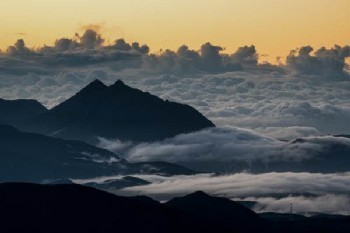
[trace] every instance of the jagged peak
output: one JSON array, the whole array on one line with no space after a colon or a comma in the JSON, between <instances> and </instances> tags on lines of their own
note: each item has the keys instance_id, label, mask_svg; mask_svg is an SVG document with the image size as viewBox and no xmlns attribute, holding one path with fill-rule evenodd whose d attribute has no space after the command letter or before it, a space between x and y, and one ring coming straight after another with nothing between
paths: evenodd
<instances>
[{"instance_id":1,"label":"jagged peak","mask_svg":"<svg viewBox=\"0 0 350 233\"><path fill-rule=\"evenodd\" d=\"M79 92L76 94L78 95L82 93L88 92L89 93L96 91L102 90L108 87L103 83L103 82L98 79L96 79L90 83L86 86Z\"/></svg>"},{"instance_id":2,"label":"jagged peak","mask_svg":"<svg viewBox=\"0 0 350 233\"><path fill-rule=\"evenodd\" d=\"M95 79L95 80L88 84L87 87L90 86L106 87L107 87L101 80L97 79Z\"/></svg>"},{"instance_id":3,"label":"jagged peak","mask_svg":"<svg viewBox=\"0 0 350 233\"><path fill-rule=\"evenodd\" d=\"M122 80L118 79L114 84L109 87L116 88L127 88L125 87L132 88L130 87L123 82Z\"/></svg>"},{"instance_id":4,"label":"jagged peak","mask_svg":"<svg viewBox=\"0 0 350 233\"><path fill-rule=\"evenodd\" d=\"M126 85L122 80L118 79L114 84L115 85L124 85L125 86Z\"/></svg>"}]
</instances>

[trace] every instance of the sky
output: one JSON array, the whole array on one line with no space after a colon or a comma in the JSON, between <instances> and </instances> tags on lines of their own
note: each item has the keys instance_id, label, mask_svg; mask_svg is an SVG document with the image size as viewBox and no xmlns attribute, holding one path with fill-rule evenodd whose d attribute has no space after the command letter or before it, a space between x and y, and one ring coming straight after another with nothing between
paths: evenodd
<instances>
[{"instance_id":1,"label":"sky","mask_svg":"<svg viewBox=\"0 0 350 233\"><path fill-rule=\"evenodd\" d=\"M23 38L29 47L38 47L44 44L52 45L57 38L65 37L72 38L76 32L82 33L89 25L99 29L107 39L106 43L111 43L117 38L124 38L129 41L138 41L149 45L153 53L165 48L176 49L184 43L194 49L198 49L200 45L208 41L226 48L228 52L232 52L241 46L254 44L261 54L265 54L269 57L262 56L262 60L274 62L277 56L283 57L287 56L290 50L305 45L310 45L317 48L323 46L331 47L335 44L344 45L350 43L350 25L347 20L350 13L350 1L346 0L200 0L102 0L98 1L76 0L51 0L1 0L0 5L0 48L4 50L19 38Z\"/></svg>"}]
</instances>

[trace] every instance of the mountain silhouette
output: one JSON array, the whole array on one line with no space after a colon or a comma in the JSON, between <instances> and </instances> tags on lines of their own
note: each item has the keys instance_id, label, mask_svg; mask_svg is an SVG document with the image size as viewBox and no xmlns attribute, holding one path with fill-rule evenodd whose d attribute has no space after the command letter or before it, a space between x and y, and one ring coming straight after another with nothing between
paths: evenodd
<instances>
[{"instance_id":1,"label":"mountain silhouette","mask_svg":"<svg viewBox=\"0 0 350 233\"><path fill-rule=\"evenodd\" d=\"M265 222L261 220L259 216L254 212L244 206L225 198L217 197L212 197L201 191L199 191L183 197L178 197L173 199L166 203L167 206L180 210L185 211L190 214L194 214L200 216L204 225L208 223L207 227L211 228L213 223L217 224L229 229L234 229L233 233L234 232L259 232L259 230L267 227Z\"/></svg>"},{"instance_id":2,"label":"mountain silhouette","mask_svg":"<svg viewBox=\"0 0 350 233\"><path fill-rule=\"evenodd\" d=\"M101 176L107 176L119 174L134 174L138 173L151 174L159 173L168 175L183 174L194 174L195 172L184 167L173 164L162 162L158 162L130 163L125 160L121 159L116 155L106 150L95 147L83 142L59 139L46 136L34 133L27 133L21 132L13 127L4 125L0 125L0 182L18 181L23 182L41 182L47 180L51 180L75 178L89 178Z\"/></svg>"},{"instance_id":3,"label":"mountain silhouette","mask_svg":"<svg viewBox=\"0 0 350 233\"><path fill-rule=\"evenodd\" d=\"M177 209L160 203L146 197L122 197L118 196L91 188L77 185L41 185L17 183L0 184L0 232L7 232L118 232L150 232L154 233L163 232L251 232L245 228L229 227L239 223L235 215L224 221L229 220L229 224L222 225L215 219L222 217L217 213L209 213L208 218L203 220L201 210L188 212L187 209ZM262 221L257 214L244 215L244 211L242 218L246 217L250 225L254 225L262 227L257 232L266 232L264 228L260 223ZM216 205L217 199L208 196L209 204ZM217 216L212 220L210 216ZM226 203L232 203L228 199ZM240 210L245 210L243 206ZM228 205L227 208L233 208ZM196 200L195 196L192 200Z\"/></svg>"},{"instance_id":4,"label":"mountain silhouette","mask_svg":"<svg viewBox=\"0 0 350 233\"><path fill-rule=\"evenodd\" d=\"M233 232L240 233L278 233L282 232L291 233L348 233L350 225L350 216L320 214L310 217L293 214L267 213L257 214L234 202L224 198L213 197L201 192L197 192L184 197L176 198L164 204L158 202L150 198L142 196L134 197L122 197L90 187L72 184L56 185L43 185L24 183L1 183L0 188L0 232L34 232L38 233L45 232L55 233L62 232L94 232L107 233L111 232L150 233L178 232L203 233L229 233Z\"/></svg>"},{"instance_id":5,"label":"mountain silhouette","mask_svg":"<svg viewBox=\"0 0 350 233\"><path fill-rule=\"evenodd\" d=\"M207 119L195 109L187 105L177 103L163 100L151 94L129 87L119 80L109 87L98 80L95 80L72 97L45 113L20 125L20 128L61 138L81 140L90 143L97 143L97 137L111 138L123 140L140 141L151 141L158 140L184 133L200 130L209 127L214 127L214 124Z\"/></svg>"},{"instance_id":6,"label":"mountain silhouette","mask_svg":"<svg viewBox=\"0 0 350 233\"><path fill-rule=\"evenodd\" d=\"M37 101L35 100L24 100L26 99L18 100L5 100L0 98L0 124L14 124L25 119L31 118L47 111L47 109Z\"/></svg>"}]
</instances>

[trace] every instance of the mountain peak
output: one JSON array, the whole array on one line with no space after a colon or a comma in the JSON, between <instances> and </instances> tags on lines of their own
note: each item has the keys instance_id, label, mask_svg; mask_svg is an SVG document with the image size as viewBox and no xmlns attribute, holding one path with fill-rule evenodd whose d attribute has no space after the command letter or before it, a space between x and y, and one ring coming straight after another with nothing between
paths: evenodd
<instances>
[{"instance_id":1,"label":"mountain peak","mask_svg":"<svg viewBox=\"0 0 350 233\"><path fill-rule=\"evenodd\" d=\"M122 80L117 80L114 84L110 86L111 89L124 90L125 90L134 89L124 83Z\"/></svg>"},{"instance_id":2,"label":"mountain peak","mask_svg":"<svg viewBox=\"0 0 350 233\"><path fill-rule=\"evenodd\" d=\"M203 198L210 198L210 196L206 193L202 191L197 191L193 193L192 193L186 196L188 197Z\"/></svg>"},{"instance_id":3,"label":"mountain peak","mask_svg":"<svg viewBox=\"0 0 350 233\"><path fill-rule=\"evenodd\" d=\"M76 96L94 96L95 94L96 93L104 91L107 87L103 82L98 79L96 79L90 83L81 90L81 91L76 94Z\"/></svg>"},{"instance_id":4,"label":"mountain peak","mask_svg":"<svg viewBox=\"0 0 350 233\"><path fill-rule=\"evenodd\" d=\"M167 102L149 93L136 89L125 84L120 80L116 81L113 85L107 86L99 80L95 80L69 99L52 109L40 119L34 119L36 125L41 125L45 132L49 133L59 131L61 137L69 139L81 140L95 144L97 137L116 138L120 140L147 141L161 140L178 134L196 131L209 127L214 127L215 125L196 110L190 106L173 102Z\"/></svg>"},{"instance_id":5,"label":"mountain peak","mask_svg":"<svg viewBox=\"0 0 350 233\"><path fill-rule=\"evenodd\" d=\"M95 80L91 82L91 83L86 86L87 87L92 87L96 88L97 86L97 88L102 87L107 87L103 82L98 79L95 79Z\"/></svg>"},{"instance_id":6,"label":"mountain peak","mask_svg":"<svg viewBox=\"0 0 350 233\"><path fill-rule=\"evenodd\" d=\"M126 85L122 80L118 79L114 84L114 86L126 86Z\"/></svg>"}]
</instances>

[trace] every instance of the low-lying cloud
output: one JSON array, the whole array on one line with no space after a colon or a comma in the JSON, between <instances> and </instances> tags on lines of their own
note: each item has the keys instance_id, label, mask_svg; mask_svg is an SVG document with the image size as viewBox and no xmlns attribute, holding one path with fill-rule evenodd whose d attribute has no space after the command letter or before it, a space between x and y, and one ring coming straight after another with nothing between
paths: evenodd
<instances>
[{"instance_id":1,"label":"low-lying cloud","mask_svg":"<svg viewBox=\"0 0 350 233\"><path fill-rule=\"evenodd\" d=\"M260 198L253 198L239 199L242 201L251 201L258 202L252 209L256 212L269 212L290 213L290 205L292 205L292 209L293 213L303 214L309 216L316 214L323 213L331 214L350 215L350 197L347 195L339 195L329 194L315 197L305 196L291 196L283 198L274 198L270 197Z\"/></svg>"},{"instance_id":2,"label":"low-lying cloud","mask_svg":"<svg viewBox=\"0 0 350 233\"><path fill-rule=\"evenodd\" d=\"M146 180L152 183L152 184L127 188L115 192L125 195L147 195L159 200L165 201L177 196L185 195L200 190L204 191L212 195L224 197L235 200L254 201L259 202L253 209L259 212L265 212L269 211L280 212L289 212L290 203L293 203L293 208L296 213L302 213L319 212L337 214L350 214L349 208L350 204L349 194L350 194L350 173L334 174L308 173L268 173L256 175L244 173L230 175L218 176L206 174L191 176L181 176L167 177L140 175L139 178Z\"/></svg>"},{"instance_id":3,"label":"low-lying cloud","mask_svg":"<svg viewBox=\"0 0 350 233\"><path fill-rule=\"evenodd\" d=\"M245 170L253 172L284 171L314 171L329 172L350 171L350 167L343 166L350 159L348 155L350 151L350 139L343 137L326 136L318 137L307 137L292 141L281 141L256 133L252 131L229 127L210 128L200 131L187 134L183 134L157 142L134 144L130 142L124 143L117 141L102 139L99 146L110 150L125 157L129 161L135 162L150 161L166 161L187 166L191 168L203 171L238 172Z\"/></svg>"}]
</instances>

